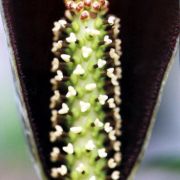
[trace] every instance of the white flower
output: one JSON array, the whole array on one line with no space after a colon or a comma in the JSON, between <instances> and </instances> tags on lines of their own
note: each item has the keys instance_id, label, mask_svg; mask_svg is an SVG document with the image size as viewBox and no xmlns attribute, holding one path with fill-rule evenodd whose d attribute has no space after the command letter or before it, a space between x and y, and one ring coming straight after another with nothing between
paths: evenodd
<instances>
[{"instance_id":1,"label":"white flower","mask_svg":"<svg viewBox=\"0 0 180 180\"><path fill-rule=\"evenodd\" d=\"M100 31L95 29L86 28L85 30L86 32L87 33L92 36L95 36L100 34Z\"/></svg>"},{"instance_id":2,"label":"white flower","mask_svg":"<svg viewBox=\"0 0 180 180\"><path fill-rule=\"evenodd\" d=\"M68 86L68 94L67 92L66 97L69 97L76 96L77 93L74 87L72 86Z\"/></svg>"},{"instance_id":3,"label":"white flower","mask_svg":"<svg viewBox=\"0 0 180 180\"><path fill-rule=\"evenodd\" d=\"M98 69L99 68L105 67L103 66L106 65L106 61L101 59L99 59L97 65L98 65Z\"/></svg>"},{"instance_id":4,"label":"white flower","mask_svg":"<svg viewBox=\"0 0 180 180\"><path fill-rule=\"evenodd\" d=\"M55 142L63 133L63 129L60 125L56 125L55 127L55 131L50 132L50 140L51 142Z\"/></svg>"},{"instance_id":5,"label":"white flower","mask_svg":"<svg viewBox=\"0 0 180 180\"><path fill-rule=\"evenodd\" d=\"M71 56L66 54L61 54L61 58L66 62L70 62L70 60Z\"/></svg>"},{"instance_id":6,"label":"white flower","mask_svg":"<svg viewBox=\"0 0 180 180\"><path fill-rule=\"evenodd\" d=\"M101 128L103 127L103 123L97 118L96 119L94 122L95 126Z\"/></svg>"},{"instance_id":7,"label":"white flower","mask_svg":"<svg viewBox=\"0 0 180 180\"><path fill-rule=\"evenodd\" d=\"M112 41L109 37L109 35L106 35L104 38L105 45L108 45L112 43Z\"/></svg>"},{"instance_id":8,"label":"white flower","mask_svg":"<svg viewBox=\"0 0 180 180\"><path fill-rule=\"evenodd\" d=\"M51 71L54 72L58 70L59 66L59 62L58 58L54 58L52 62L52 66Z\"/></svg>"},{"instance_id":9,"label":"white flower","mask_svg":"<svg viewBox=\"0 0 180 180\"><path fill-rule=\"evenodd\" d=\"M87 150L91 151L95 149L96 146L95 145L93 141L91 140L89 140L85 146L86 150Z\"/></svg>"},{"instance_id":10,"label":"white flower","mask_svg":"<svg viewBox=\"0 0 180 180\"><path fill-rule=\"evenodd\" d=\"M119 163L121 161L122 157L120 153L118 152L119 153L115 153L114 158L117 163Z\"/></svg>"},{"instance_id":11,"label":"white flower","mask_svg":"<svg viewBox=\"0 0 180 180\"><path fill-rule=\"evenodd\" d=\"M98 99L100 104L103 105L104 105L106 101L108 98L108 96L106 95L99 95Z\"/></svg>"},{"instance_id":12,"label":"white flower","mask_svg":"<svg viewBox=\"0 0 180 180\"><path fill-rule=\"evenodd\" d=\"M85 71L81 65L79 63L79 66L78 64L73 72L73 74L79 75L83 75L85 72Z\"/></svg>"},{"instance_id":13,"label":"white flower","mask_svg":"<svg viewBox=\"0 0 180 180\"><path fill-rule=\"evenodd\" d=\"M115 21L115 17L114 16L110 16L108 19L108 23L111 25L114 25Z\"/></svg>"},{"instance_id":14,"label":"white flower","mask_svg":"<svg viewBox=\"0 0 180 180\"><path fill-rule=\"evenodd\" d=\"M109 108L115 108L116 106L114 98L111 98L107 101L109 105Z\"/></svg>"},{"instance_id":15,"label":"white flower","mask_svg":"<svg viewBox=\"0 0 180 180\"><path fill-rule=\"evenodd\" d=\"M104 126L104 130L108 133L110 133L113 129L109 122L106 122Z\"/></svg>"},{"instance_id":16,"label":"white flower","mask_svg":"<svg viewBox=\"0 0 180 180\"><path fill-rule=\"evenodd\" d=\"M120 176L120 172L118 171L113 171L113 173L111 175L112 180L119 180Z\"/></svg>"},{"instance_id":17,"label":"white flower","mask_svg":"<svg viewBox=\"0 0 180 180\"><path fill-rule=\"evenodd\" d=\"M85 87L85 88L87 91L91 91L95 89L96 87L96 83L89 83L91 84L87 84Z\"/></svg>"},{"instance_id":18,"label":"white flower","mask_svg":"<svg viewBox=\"0 0 180 180\"><path fill-rule=\"evenodd\" d=\"M100 158L104 158L107 157L107 152L106 154L105 148L100 149L98 150L98 154Z\"/></svg>"},{"instance_id":19,"label":"white flower","mask_svg":"<svg viewBox=\"0 0 180 180\"><path fill-rule=\"evenodd\" d=\"M55 75L55 80L60 81L62 81L63 77L63 74L61 70L58 70L57 73L56 77Z\"/></svg>"},{"instance_id":20,"label":"white flower","mask_svg":"<svg viewBox=\"0 0 180 180\"><path fill-rule=\"evenodd\" d=\"M70 143L68 143L68 145L63 147L62 149L68 154L73 154L74 152L74 148L72 144Z\"/></svg>"},{"instance_id":21,"label":"white flower","mask_svg":"<svg viewBox=\"0 0 180 180\"><path fill-rule=\"evenodd\" d=\"M67 42L70 43L74 43L78 40L77 39L75 34L71 32L69 37L67 38L66 39Z\"/></svg>"},{"instance_id":22,"label":"white flower","mask_svg":"<svg viewBox=\"0 0 180 180\"><path fill-rule=\"evenodd\" d=\"M52 30L53 32L57 32L58 31L62 28L65 28L67 24L67 22L63 19L60 20L54 23L54 28Z\"/></svg>"},{"instance_id":23,"label":"white flower","mask_svg":"<svg viewBox=\"0 0 180 180\"><path fill-rule=\"evenodd\" d=\"M91 107L90 103L82 101L80 101L80 106L81 112L85 112Z\"/></svg>"},{"instance_id":24,"label":"white flower","mask_svg":"<svg viewBox=\"0 0 180 180\"><path fill-rule=\"evenodd\" d=\"M60 40L57 42L55 42L53 43L52 52L55 52L62 48L62 41Z\"/></svg>"},{"instance_id":25,"label":"white flower","mask_svg":"<svg viewBox=\"0 0 180 180\"><path fill-rule=\"evenodd\" d=\"M115 141L113 145L113 149L118 152L119 150L120 152L121 143L119 141Z\"/></svg>"},{"instance_id":26,"label":"white flower","mask_svg":"<svg viewBox=\"0 0 180 180\"><path fill-rule=\"evenodd\" d=\"M52 168L51 171L51 176L54 178L58 178L60 174L62 176L63 176L67 174L67 170L68 171L66 166L64 165L62 165L58 168Z\"/></svg>"},{"instance_id":27,"label":"white flower","mask_svg":"<svg viewBox=\"0 0 180 180\"><path fill-rule=\"evenodd\" d=\"M119 59L121 57L117 54L114 48L111 48L109 54L112 59L114 59L114 62L116 62L115 65L119 65L118 61L119 63ZM116 64L117 62L118 64Z\"/></svg>"},{"instance_id":28,"label":"white flower","mask_svg":"<svg viewBox=\"0 0 180 180\"><path fill-rule=\"evenodd\" d=\"M109 78L113 78L114 76L114 68L108 68L107 71L107 75Z\"/></svg>"},{"instance_id":29,"label":"white flower","mask_svg":"<svg viewBox=\"0 0 180 180\"><path fill-rule=\"evenodd\" d=\"M52 150L51 154L50 152L51 161L55 162L56 161L57 161L60 153L60 149L58 147L54 147Z\"/></svg>"},{"instance_id":30,"label":"white flower","mask_svg":"<svg viewBox=\"0 0 180 180\"><path fill-rule=\"evenodd\" d=\"M61 165L60 169L59 167L58 169L59 173L63 176L67 174L67 167L65 165Z\"/></svg>"},{"instance_id":31,"label":"white flower","mask_svg":"<svg viewBox=\"0 0 180 180\"><path fill-rule=\"evenodd\" d=\"M112 169L116 167L117 165L117 164L113 158L112 158L108 160L108 167Z\"/></svg>"},{"instance_id":32,"label":"white flower","mask_svg":"<svg viewBox=\"0 0 180 180\"><path fill-rule=\"evenodd\" d=\"M80 174L81 173L85 172L85 167L83 163L80 163L76 168L76 172L77 170Z\"/></svg>"},{"instance_id":33,"label":"white flower","mask_svg":"<svg viewBox=\"0 0 180 180\"><path fill-rule=\"evenodd\" d=\"M67 114L69 112L69 108L67 104L65 102L64 104L63 102L62 107L58 112L60 114Z\"/></svg>"},{"instance_id":34,"label":"white flower","mask_svg":"<svg viewBox=\"0 0 180 180\"><path fill-rule=\"evenodd\" d=\"M84 58L88 58L92 52L92 49L88 47L84 46L83 48L82 46L82 54Z\"/></svg>"},{"instance_id":35,"label":"white flower","mask_svg":"<svg viewBox=\"0 0 180 180\"><path fill-rule=\"evenodd\" d=\"M96 180L96 176L92 176L88 179L91 180Z\"/></svg>"},{"instance_id":36,"label":"white flower","mask_svg":"<svg viewBox=\"0 0 180 180\"><path fill-rule=\"evenodd\" d=\"M115 141L116 140L116 136L114 135L117 133L113 130L114 131L109 132L108 136L110 140Z\"/></svg>"},{"instance_id":37,"label":"white flower","mask_svg":"<svg viewBox=\"0 0 180 180\"><path fill-rule=\"evenodd\" d=\"M71 126L70 131L76 134L78 134L82 132L82 127L72 127Z\"/></svg>"}]
</instances>

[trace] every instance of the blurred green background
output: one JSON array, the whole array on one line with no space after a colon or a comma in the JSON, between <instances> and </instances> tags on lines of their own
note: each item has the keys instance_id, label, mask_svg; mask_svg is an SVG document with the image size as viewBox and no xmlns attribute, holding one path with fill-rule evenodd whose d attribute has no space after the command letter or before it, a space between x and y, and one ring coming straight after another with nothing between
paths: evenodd
<instances>
[{"instance_id":1,"label":"blurred green background","mask_svg":"<svg viewBox=\"0 0 180 180\"><path fill-rule=\"evenodd\" d=\"M145 158L141 167L136 177L136 180L180 180L180 120L180 80L179 54L179 52L169 77L164 93L159 113L158 114L157 121L149 147L145 155ZM16 107L14 95L15 96L9 62L7 46L1 19L0 20L0 180L36 180L38 179L31 163L31 159L26 145L26 141L24 137L23 130Z\"/></svg>"}]
</instances>

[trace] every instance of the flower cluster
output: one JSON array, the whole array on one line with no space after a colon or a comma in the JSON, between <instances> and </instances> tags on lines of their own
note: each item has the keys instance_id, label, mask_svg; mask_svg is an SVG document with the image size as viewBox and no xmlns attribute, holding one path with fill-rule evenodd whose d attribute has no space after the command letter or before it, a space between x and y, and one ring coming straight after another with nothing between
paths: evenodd
<instances>
[{"instance_id":1,"label":"flower cluster","mask_svg":"<svg viewBox=\"0 0 180 180\"><path fill-rule=\"evenodd\" d=\"M82 20L89 19L87 18L91 17L95 18L97 13L102 12L104 13L107 12L109 3L107 0L78 0L80 1L72 0L65 0L65 4L67 9L71 12L78 14L80 14L80 17Z\"/></svg>"},{"instance_id":2,"label":"flower cluster","mask_svg":"<svg viewBox=\"0 0 180 180\"><path fill-rule=\"evenodd\" d=\"M121 143L118 138L121 134L121 129L120 102L121 104L120 94L121 64L119 60L121 55L121 42L118 38L120 24L120 20L114 16L109 16L105 18L99 13L96 19L90 18L85 22L77 20L78 14L74 14L71 22L64 19L55 22L52 30L54 35L52 51L55 57L52 62L52 66L51 70L53 74L51 81L52 85L53 94L50 99L51 118L52 126L49 136L52 147L50 154L50 159L52 163L51 172L51 177L57 179L70 179L74 180L78 179L101 180L107 179L118 180L120 177L119 167L121 162ZM100 9L107 5L105 0L97 1L86 0L82 1L66 1L66 5L71 9L70 4L74 2L73 8L82 13L89 8L95 12L97 3L100 5ZM79 3L83 5L81 10L80 5L76 8Z\"/></svg>"}]
</instances>

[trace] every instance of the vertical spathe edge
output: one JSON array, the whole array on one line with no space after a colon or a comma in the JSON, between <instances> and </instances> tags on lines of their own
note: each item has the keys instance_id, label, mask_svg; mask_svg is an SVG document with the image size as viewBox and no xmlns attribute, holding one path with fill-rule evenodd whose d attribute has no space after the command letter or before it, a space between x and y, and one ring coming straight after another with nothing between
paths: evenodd
<instances>
[{"instance_id":1,"label":"vertical spathe edge","mask_svg":"<svg viewBox=\"0 0 180 180\"><path fill-rule=\"evenodd\" d=\"M27 145L28 143L29 148L28 148L30 153L32 162L36 171L38 175L39 179L44 180L48 180L45 174L40 158L36 144L34 136L32 131L31 126L29 119L29 115L28 113L26 104L24 99L22 90L21 86L21 82L20 82L18 73L15 59L14 50L12 47L10 37L10 33L8 29L7 21L8 21L5 16L5 13L3 9L3 4L2 0L0 0L0 14L2 18L4 31L6 35L6 40L8 48L8 53L9 57L8 58L10 62L11 68L11 70L13 77L15 92L15 98L21 121L25 130L24 133L26 137Z\"/></svg>"},{"instance_id":2,"label":"vertical spathe edge","mask_svg":"<svg viewBox=\"0 0 180 180\"><path fill-rule=\"evenodd\" d=\"M179 38L177 38L175 48L172 55L166 70L162 81L160 89L158 94L157 101L156 105L155 106L151 117L150 124L148 128L144 142L144 145L143 145L135 163L135 164L132 169L128 178L128 180L134 180L138 170L140 166L142 161L145 154L145 152L148 147L150 140L151 136L156 120L156 119L161 102L164 89L165 86L169 76L171 70L174 63L178 48L179 44Z\"/></svg>"}]
</instances>

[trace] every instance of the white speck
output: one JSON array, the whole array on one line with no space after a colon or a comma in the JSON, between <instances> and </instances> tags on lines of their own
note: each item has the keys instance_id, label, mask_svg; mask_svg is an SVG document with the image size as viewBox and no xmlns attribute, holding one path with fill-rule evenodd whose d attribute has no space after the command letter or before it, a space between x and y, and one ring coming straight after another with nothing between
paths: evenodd
<instances>
[{"instance_id":1,"label":"white speck","mask_svg":"<svg viewBox=\"0 0 180 180\"><path fill-rule=\"evenodd\" d=\"M107 71L107 76L110 78L114 77L114 68L108 68Z\"/></svg>"},{"instance_id":2,"label":"white speck","mask_svg":"<svg viewBox=\"0 0 180 180\"><path fill-rule=\"evenodd\" d=\"M105 35L104 38L105 45L108 45L112 43L112 41L109 37L109 35Z\"/></svg>"},{"instance_id":3,"label":"white speck","mask_svg":"<svg viewBox=\"0 0 180 180\"><path fill-rule=\"evenodd\" d=\"M82 54L84 58L88 58L92 52L92 49L88 47L84 46L83 48L82 46Z\"/></svg>"},{"instance_id":4,"label":"white speck","mask_svg":"<svg viewBox=\"0 0 180 180\"><path fill-rule=\"evenodd\" d=\"M105 148L100 149L98 150L98 154L100 158L104 158L107 157L107 152L106 154Z\"/></svg>"},{"instance_id":5,"label":"white speck","mask_svg":"<svg viewBox=\"0 0 180 180\"><path fill-rule=\"evenodd\" d=\"M51 176L54 178L58 178L59 175L58 168L52 168L51 171Z\"/></svg>"},{"instance_id":6,"label":"white speck","mask_svg":"<svg viewBox=\"0 0 180 180\"><path fill-rule=\"evenodd\" d=\"M51 121L53 124L57 124L58 111L57 110L53 110L51 111L52 115L51 117Z\"/></svg>"},{"instance_id":7,"label":"white speck","mask_svg":"<svg viewBox=\"0 0 180 180\"><path fill-rule=\"evenodd\" d=\"M69 10L65 10L65 16L67 19L72 20L73 17L72 16L71 12Z\"/></svg>"},{"instance_id":8,"label":"white speck","mask_svg":"<svg viewBox=\"0 0 180 180\"><path fill-rule=\"evenodd\" d=\"M60 81L62 81L63 77L63 74L61 70L58 70L57 73L56 77L55 75L55 80Z\"/></svg>"},{"instance_id":9,"label":"white speck","mask_svg":"<svg viewBox=\"0 0 180 180\"><path fill-rule=\"evenodd\" d=\"M95 145L93 141L91 140L89 140L85 146L86 150L87 150L91 151L95 149L96 146Z\"/></svg>"},{"instance_id":10,"label":"white speck","mask_svg":"<svg viewBox=\"0 0 180 180\"><path fill-rule=\"evenodd\" d=\"M81 112L86 112L90 107L91 106L90 103L82 101L80 101L80 104Z\"/></svg>"},{"instance_id":11,"label":"white speck","mask_svg":"<svg viewBox=\"0 0 180 180\"><path fill-rule=\"evenodd\" d=\"M121 143L119 141L115 141L113 145L113 149L118 152L119 150L120 152Z\"/></svg>"},{"instance_id":12,"label":"white speck","mask_svg":"<svg viewBox=\"0 0 180 180\"><path fill-rule=\"evenodd\" d=\"M114 117L118 120L120 120L121 119L120 114L120 110L117 106L114 110Z\"/></svg>"},{"instance_id":13,"label":"white speck","mask_svg":"<svg viewBox=\"0 0 180 180\"><path fill-rule=\"evenodd\" d=\"M97 64L99 69L100 68L101 68L105 66L106 65L106 61L105 60L99 59Z\"/></svg>"},{"instance_id":14,"label":"white speck","mask_svg":"<svg viewBox=\"0 0 180 180\"><path fill-rule=\"evenodd\" d=\"M71 56L66 54L62 54L61 57L65 62L70 62L70 60Z\"/></svg>"},{"instance_id":15,"label":"white speck","mask_svg":"<svg viewBox=\"0 0 180 180\"><path fill-rule=\"evenodd\" d=\"M120 176L120 172L118 171L114 171L111 175L112 180L119 180Z\"/></svg>"},{"instance_id":16,"label":"white speck","mask_svg":"<svg viewBox=\"0 0 180 180\"><path fill-rule=\"evenodd\" d=\"M113 158L112 158L108 160L108 167L112 169L116 167L117 165L117 164Z\"/></svg>"},{"instance_id":17,"label":"white speck","mask_svg":"<svg viewBox=\"0 0 180 180\"><path fill-rule=\"evenodd\" d=\"M119 163L121 161L122 157L120 153L118 152L119 153L115 153L114 158L117 163Z\"/></svg>"},{"instance_id":18,"label":"white speck","mask_svg":"<svg viewBox=\"0 0 180 180\"><path fill-rule=\"evenodd\" d=\"M68 86L68 94L67 92L66 97L69 97L76 96L77 93L74 87L72 86Z\"/></svg>"},{"instance_id":19,"label":"white speck","mask_svg":"<svg viewBox=\"0 0 180 180\"><path fill-rule=\"evenodd\" d=\"M100 34L100 31L95 29L86 28L85 31L87 33L92 36L95 36Z\"/></svg>"},{"instance_id":20,"label":"white speck","mask_svg":"<svg viewBox=\"0 0 180 180\"><path fill-rule=\"evenodd\" d=\"M119 85L118 80L118 78L114 75L111 79L111 81L114 86L118 86Z\"/></svg>"},{"instance_id":21,"label":"white speck","mask_svg":"<svg viewBox=\"0 0 180 180\"><path fill-rule=\"evenodd\" d=\"M63 129L60 125L56 125L55 128L58 136L61 136L63 132Z\"/></svg>"},{"instance_id":22,"label":"white speck","mask_svg":"<svg viewBox=\"0 0 180 180\"><path fill-rule=\"evenodd\" d=\"M50 140L51 142L55 142L63 133L63 128L61 126L57 125L55 127L55 131L50 132Z\"/></svg>"},{"instance_id":23,"label":"white speck","mask_svg":"<svg viewBox=\"0 0 180 180\"><path fill-rule=\"evenodd\" d=\"M115 65L119 65L120 64L119 59L120 57L116 52L114 48L111 48L109 54L111 58L115 60L114 62L116 62Z\"/></svg>"},{"instance_id":24,"label":"white speck","mask_svg":"<svg viewBox=\"0 0 180 180\"><path fill-rule=\"evenodd\" d=\"M106 95L99 95L98 99L100 104L103 105L104 105L106 101L108 98L108 96Z\"/></svg>"},{"instance_id":25,"label":"white speck","mask_svg":"<svg viewBox=\"0 0 180 180\"><path fill-rule=\"evenodd\" d=\"M96 119L94 122L95 126L101 128L103 127L103 123L97 118Z\"/></svg>"},{"instance_id":26,"label":"white speck","mask_svg":"<svg viewBox=\"0 0 180 180\"><path fill-rule=\"evenodd\" d=\"M70 131L76 134L78 134L82 132L82 127L72 127L71 126Z\"/></svg>"},{"instance_id":27,"label":"white speck","mask_svg":"<svg viewBox=\"0 0 180 180\"><path fill-rule=\"evenodd\" d=\"M120 105L121 104L121 100L119 96L115 95L114 94L114 98L117 105Z\"/></svg>"},{"instance_id":28,"label":"white speck","mask_svg":"<svg viewBox=\"0 0 180 180\"><path fill-rule=\"evenodd\" d=\"M115 141L116 139L115 133L116 134L115 130L114 130L110 132L109 132L108 136L110 140Z\"/></svg>"},{"instance_id":29,"label":"white speck","mask_svg":"<svg viewBox=\"0 0 180 180\"><path fill-rule=\"evenodd\" d=\"M67 24L68 23L64 20L62 19L54 23L54 28L52 30L53 32L57 32L58 31L62 28L65 28Z\"/></svg>"},{"instance_id":30,"label":"white speck","mask_svg":"<svg viewBox=\"0 0 180 180\"><path fill-rule=\"evenodd\" d=\"M60 169L59 167L58 169L60 174L63 176L67 174L67 167L65 165L61 165Z\"/></svg>"},{"instance_id":31,"label":"white speck","mask_svg":"<svg viewBox=\"0 0 180 180\"><path fill-rule=\"evenodd\" d=\"M54 58L52 62L52 66L51 71L54 72L58 70L59 66L59 60L56 58Z\"/></svg>"},{"instance_id":32,"label":"white speck","mask_svg":"<svg viewBox=\"0 0 180 180\"><path fill-rule=\"evenodd\" d=\"M73 72L73 74L79 75L83 75L85 72L85 71L81 65L79 63L79 66L78 64Z\"/></svg>"},{"instance_id":33,"label":"white speck","mask_svg":"<svg viewBox=\"0 0 180 180\"><path fill-rule=\"evenodd\" d=\"M96 84L97 83L89 83L91 84L87 84L85 87L85 88L87 91L91 91L95 89L97 87Z\"/></svg>"},{"instance_id":34,"label":"white speck","mask_svg":"<svg viewBox=\"0 0 180 180\"><path fill-rule=\"evenodd\" d=\"M111 25L114 25L115 21L115 17L114 16L110 16L108 19L108 23Z\"/></svg>"},{"instance_id":35,"label":"white speck","mask_svg":"<svg viewBox=\"0 0 180 180\"><path fill-rule=\"evenodd\" d=\"M85 172L85 167L83 163L80 163L76 168L76 172L77 170L80 174L81 173Z\"/></svg>"},{"instance_id":36,"label":"white speck","mask_svg":"<svg viewBox=\"0 0 180 180\"><path fill-rule=\"evenodd\" d=\"M88 179L91 180L96 180L96 176L92 176Z\"/></svg>"},{"instance_id":37,"label":"white speck","mask_svg":"<svg viewBox=\"0 0 180 180\"><path fill-rule=\"evenodd\" d=\"M62 107L58 112L60 114L67 114L69 112L69 108L67 104L65 102L64 104L63 102Z\"/></svg>"},{"instance_id":38,"label":"white speck","mask_svg":"<svg viewBox=\"0 0 180 180\"><path fill-rule=\"evenodd\" d=\"M115 86L114 91L115 95L120 96L121 92L120 94L121 91L120 86Z\"/></svg>"},{"instance_id":39,"label":"white speck","mask_svg":"<svg viewBox=\"0 0 180 180\"><path fill-rule=\"evenodd\" d=\"M116 106L114 98L111 98L107 101L109 105L109 108L115 108Z\"/></svg>"},{"instance_id":40,"label":"white speck","mask_svg":"<svg viewBox=\"0 0 180 180\"><path fill-rule=\"evenodd\" d=\"M55 42L53 43L52 52L56 52L58 50L62 48L62 41L60 40L57 42Z\"/></svg>"},{"instance_id":41,"label":"white speck","mask_svg":"<svg viewBox=\"0 0 180 180\"><path fill-rule=\"evenodd\" d=\"M60 153L60 149L56 147L55 146L52 150L52 151L50 155L52 163L53 162L57 161L58 159L58 157Z\"/></svg>"},{"instance_id":42,"label":"white speck","mask_svg":"<svg viewBox=\"0 0 180 180\"><path fill-rule=\"evenodd\" d=\"M109 122L107 122L106 124L105 122L104 129L107 133L110 133L113 129Z\"/></svg>"},{"instance_id":43,"label":"white speck","mask_svg":"<svg viewBox=\"0 0 180 180\"><path fill-rule=\"evenodd\" d=\"M119 66L117 69L116 67L116 74L117 78L121 79L122 75L122 70Z\"/></svg>"},{"instance_id":44,"label":"white speck","mask_svg":"<svg viewBox=\"0 0 180 180\"><path fill-rule=\"evenodd\" d=\"M51 98L51 101L55 102L53 101L59 101L60 99L60 93L57 89L56 91L55 89L54 94Z\"/></svg>"},{"instance_id":45,"label":"white speck","mask_svg":"<svg viewBox=\"0 0 180 180\"><path fill-rule=\"evenodd\" d=\"M72 144L70 143L68 143L68 145L63 147L62 149L68 154L73 154L74 152L74 148Z\"/></svg>"},{"instance_id":46,"label":"white speck","mask_svg":"<svg viewBox=\"0 0 180 180\"><path fill-rule=\"evenodd\" d=\"M66 39L67 42L70 43L74 43L78 40L77 39L75 34L71 32L69 37L67 38Z\"/></svg>"}]
</instances>

